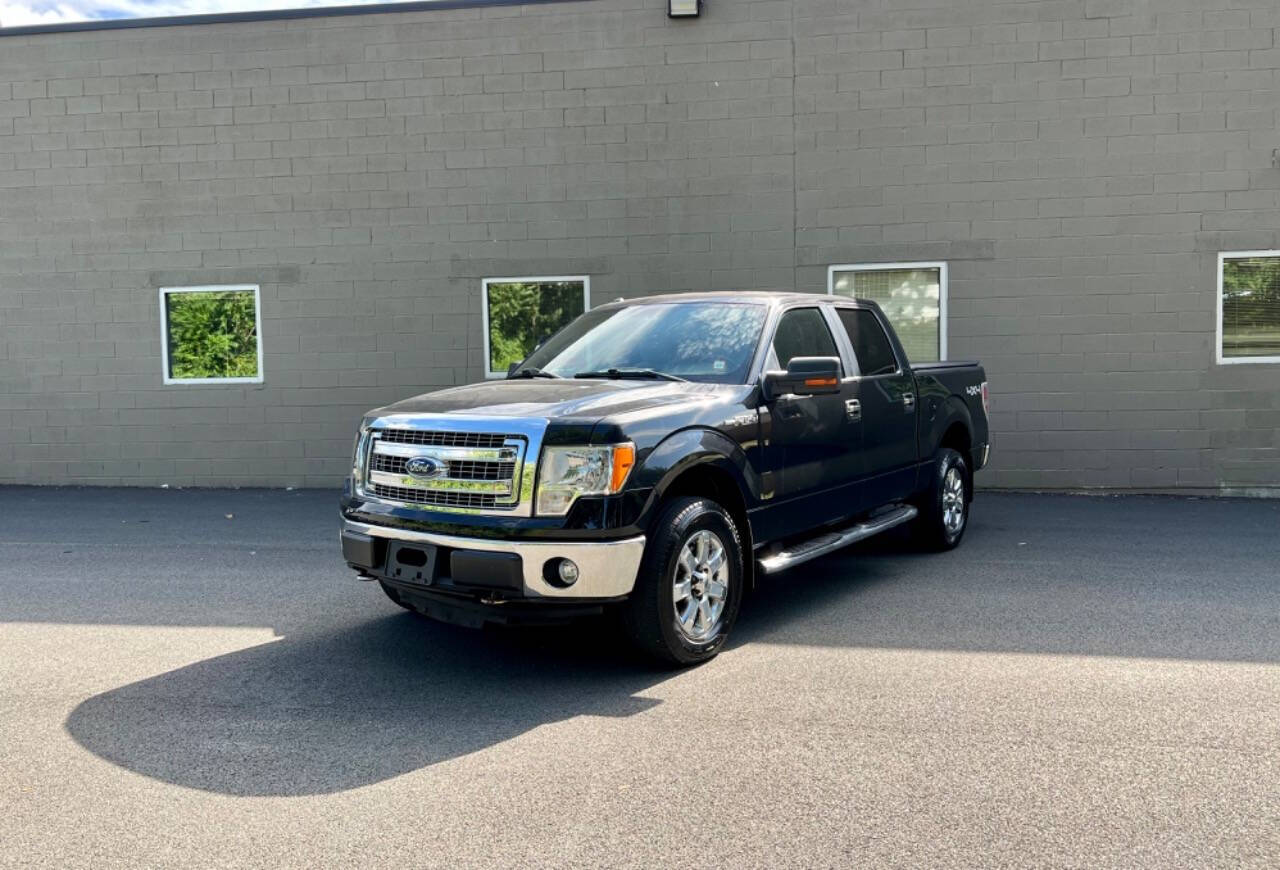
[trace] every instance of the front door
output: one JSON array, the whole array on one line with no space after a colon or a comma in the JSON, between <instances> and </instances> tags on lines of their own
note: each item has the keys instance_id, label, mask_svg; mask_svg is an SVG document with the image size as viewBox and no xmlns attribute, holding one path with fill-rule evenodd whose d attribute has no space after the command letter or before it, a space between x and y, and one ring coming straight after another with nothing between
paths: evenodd
<instances>
[{"instance_id":1,"label":"front door","mask_svg":"<svg viewBox=\"0 0 1280 870\"><path fill-rule=\"evenodd\" d=\"M786 537L854 514L850 491L860 469L860 425L858 421L858 384L853 378L841 377L841 392L809 396L788 395L780 397L769 406L771 454L776 458L777 480L769 513L771 537ZM784 369L793 357L841 357L821 308L815 306L786 310L776 328L766 369Z\"/></svg>"}]
</instances>

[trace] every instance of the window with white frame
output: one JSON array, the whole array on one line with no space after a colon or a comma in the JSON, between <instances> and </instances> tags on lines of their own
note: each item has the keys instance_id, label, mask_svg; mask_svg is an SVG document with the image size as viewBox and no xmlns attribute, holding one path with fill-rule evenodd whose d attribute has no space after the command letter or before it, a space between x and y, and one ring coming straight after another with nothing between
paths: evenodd
<instances>
[{"instance_id":1,"label":"window with white frame","mask_svg":"<svg viewBox=\"0 0 1280 870\"><path fill-rule=\"evenodd\" d=\"M258 285L220 285L194 287L160 288L159 295L161 319L163 376L165 384L263 383L260 294Z\"/></svg>"},{"instance_id":2,"label":"window with white frame","mask_svg":"<svg viewBox=\"0 0 1280 870\"><path fill-rule=\"evenodd\" d=\"M1239 363L1280 363L1280 251L1221 252L1218 261L1217 349L1217 362L1222 364Z\"/></svg>"},{"instance_id":3,"label":"window with white frame","mask_svg":"<svg viewBox=\"0 0 1280 870\"><path fill-rule=\"evenodd\" d=\"M947 264L942 262L864 264L836 265L829 268L828 293L875 301L881 307L897 334L912 362L940 361L947 359Z\"/></svg>"},{"instance_id":4,"label":"window with white frame","mask_svg":"<svg viewBox=\"0 0 1280 870\"><path fill-rule=\"evenodd\" d=\"M589 278L585 276L560 276L552 277L484 278L482 290L484 345L487 377L503 377L513 363L520 363L538 346L589 308Z\"/></svg>"}]
</instances>

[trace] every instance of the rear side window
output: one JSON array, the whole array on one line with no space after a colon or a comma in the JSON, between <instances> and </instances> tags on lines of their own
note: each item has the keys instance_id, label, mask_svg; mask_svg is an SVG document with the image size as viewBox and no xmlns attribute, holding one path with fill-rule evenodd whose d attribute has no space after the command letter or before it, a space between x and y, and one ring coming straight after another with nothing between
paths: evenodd
<instances>
[{"instance_id":1,"label":"rear side window","mask_svg":"<svg viewBox=\"0 0 1280 870\"><path fill-rule=\"evenodd\" d=\"M772 346L779 365L785 369L794 357L839 357L838 350L821 312L816 308L802 308L788 311L783 315L777 327Z\"/></svg>"},{"instance_id":2,"label":"rear side window","mask_svg":"<svg viewBox=\"0 0 1280 870\"><path fill-rule=\"evenodd\" d=\"M891 345L882 325L871 311L862 309L839 308L838 314L851 342L862 375L869 376L894 373L898 367Z\"/></svg>"}]
</instances>

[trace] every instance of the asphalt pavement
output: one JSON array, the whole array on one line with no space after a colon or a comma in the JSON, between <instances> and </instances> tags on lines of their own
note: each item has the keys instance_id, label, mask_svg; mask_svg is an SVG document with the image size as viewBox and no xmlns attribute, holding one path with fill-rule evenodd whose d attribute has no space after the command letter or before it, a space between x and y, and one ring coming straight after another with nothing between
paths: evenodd
<instances>
[{"instance_id":1,"label":"asphalt pavement","mask_svg":"<svg viewBox=\"0 0 1280 870\"><path fill-rule=\"evenodd\" d=\"M374 586L356 582L339 557L335 492L0 488L0 866L742 866L1275 867L1280 865L1280 501L980 494L964 546L949 554L916 554L897 536L871 541L770 579L746 603L730 648L710 664L684 672L659 669L633 657L606 621L545 630L475 631L432 623L401 611Z\"/></svg>"}]
</instances>

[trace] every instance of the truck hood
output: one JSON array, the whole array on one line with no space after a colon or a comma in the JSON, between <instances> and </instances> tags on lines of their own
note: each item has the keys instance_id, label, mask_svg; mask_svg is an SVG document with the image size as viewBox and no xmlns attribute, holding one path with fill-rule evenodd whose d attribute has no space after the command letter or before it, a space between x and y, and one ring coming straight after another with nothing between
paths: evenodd
<instances>
[{"instance_id":1,"label":"truck hood","mask_svg":"<svg viewBox=\"0 0 1280 870\"><path fill-rule=\"evenodd\" d=\"M496 417L535 417L553 419L569 418L583 422L671 405L734 399L750 389L744 386L660 381L580 379L523 379L494 381L445 389L416 396L370 412L367 417L408 414Z\"/></svg>"}]
</instances>

